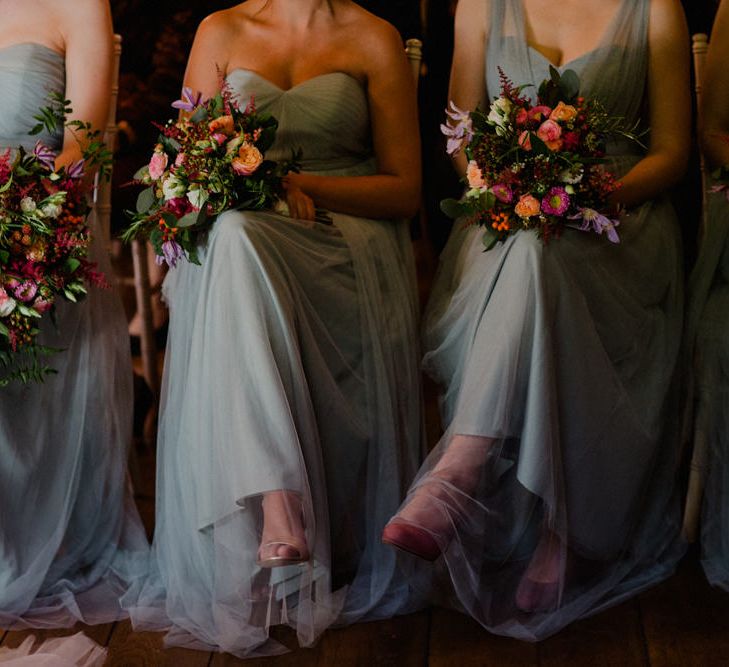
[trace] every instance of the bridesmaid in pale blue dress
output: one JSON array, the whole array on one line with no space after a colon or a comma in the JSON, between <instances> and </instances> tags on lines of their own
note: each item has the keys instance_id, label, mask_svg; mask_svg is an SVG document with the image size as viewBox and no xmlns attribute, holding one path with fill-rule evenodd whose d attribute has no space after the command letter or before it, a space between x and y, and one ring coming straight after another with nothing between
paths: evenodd
<instances>
[{"instance_id":1,"label":"bridesmaid in pale blue dress","mask_svg":"<svg viewBox=\"0 0 729 667\"><path fill-rule=\"evenodd\" d=\"M686 25L678 0L460 0L456 20L456 41L450 96L461 109L485 105L500 92L499 65L514 84L538 84L549 75L549 65L578 72L584 95L600 98L609 113L651 126L648 152L625 141L608 146L608 165L622 180L613 202L628 207L620 225L620 245L572 228L545 246L532 232L522 232L484 253L479 229L456 224L443 257L425 319L425 368L443 386L442 407L445 435L422 468L403 507L385 530L384 540L439 564L446 601L466 611L491 631L528 640L542 639L575 619L611 605L669 575L684 547L678 539L680 518L675 479L678 456L674 376L682 326L681 255L676 217L664 192L681 177L688 153L690 108ZM466 168L462 154L455 163L462 175Z\"/></svg>"},{"instance_id":2,"label":"bridesmaid in pale blue dress","mask_svg":"<svg viewBox=\"0 0 729 667\"><path fill-rule=\"evenodd\" d=\"M327 626L401 614L418 604L396 567L395 553L380 543L380 532L401 501L421 459L421 421L414 269L406 217L414 213L419 200L419 147L414 87L401 40L394 28L347 0L252 0L209 17L199 26L184 84L209 96L218 89L220 71L244 106L253 94L258 108L276 116L280 128L268 158L287 160L295 149L303 150L303 172L286 180L289 217L266 212L225 212L216 222L201 252L201 267L184 262L168 272L163 291L171 313L159 430L156 528L150 577L126 599L135 628L169 628L167 643L248 655L281 652L283 647L269 638L269 626L284 624L295 628L300 645L310 646ZM331 225L315 221L315 208L329 211Z\"/></svg>"},{"instance_id":3,"label":"bridesmaid in pale blue dress","mask_svg":"<svg viewBox=\"0 0 729 667\"><path fill-rule=\"evenodd\" d=\"M729 591L729 202L725 190L708 195L708 203L699 256L689 283L689 304L687 321L688 341L694 362L695 380L694 421L693 425L694 447L700 449L707 474L701 524L702 562L708 581ZM720 5L712 32L702 88L701 141L709 172L722 165L729 165L729 71L726 66L729 55L729 1L723 0Z\"/></svg>"},{"instance_id":4,"label":"bridesmaid in pale blue dress","mask_svg":"<svg viewBox=\"0 0 729 667\"><path fill-rule=\"evenodd\" d=\"M132 385L125 316L115 291L92 288L81 304L58 303L56 325L46 317L41 324L41 342L63 350L48 361L59 372L40 384L12 384L0 390L0 627L47 627L112 621L123 615L118 599L147 551L146 539L126 482L126 460L131 437ZM110 83L112 33L108 4L99 0L69 0L59 3L42 0L0 0L0 147L32 149L38 138L27 135L40 108L48 103L48 93L57 90L73 101L74 116L104 127ZM57 164L67 164L81 157L76 139L60 134L39 138L59 151ZM105 250L107 241L94 221L91 257L110 279L112 276Z\"/></svg>"}]
</instances>

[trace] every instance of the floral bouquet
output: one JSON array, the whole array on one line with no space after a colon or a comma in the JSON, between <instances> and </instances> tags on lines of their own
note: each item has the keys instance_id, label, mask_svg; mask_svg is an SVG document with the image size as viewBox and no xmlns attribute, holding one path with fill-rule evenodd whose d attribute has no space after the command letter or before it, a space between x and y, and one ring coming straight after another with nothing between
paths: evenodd
<instances>
[{"instance_id":1,"label":"floral bouquet","mask_svg":"<svg viewBox=\"0 0 729 667\"><path fill-rule=\"evenodd\" d=\"M87 217L91 209L84 174L86 165L99 166L102 177L107 177L111 157L99 137L100 133L81 121L65 122L69 101L52 94L51 104L35 118L41 122L30 132L37 135L44 127L51 133L61 126L85 131L87 140L83 159L66 167L55 168L56 153L39 141L31 153L19 148L13 154L9 149L0 155L0 387L16 380L21 382L42 381L46 375L55 371L41 360L57 350L38 344L39 320L48 311L52 318L58 298L76 302L87 293L87 285L108 286L105 279L88 259L91 238Z\"/></svg>"},{"instance_id":2,"label":"floral bouquet","mask_svg":"<svg viewBox=\"0 0 729 667\"><path fill-rule=\"evenodd\" d=\"M290 171L298 171L297 154L288 162L278 164L263 157L273 143L278 123L271 115L257 112L253 97L245 108L240 107L225 81L220 92L209 101L185 87L181 100L173 103L173 107L186 112L180 120L159 127L161 133L150 160L135 176L135 182L148 186L138 196L136 211L127 213L132 221L122 236L127 241L141 236L149 239L157 255L157 261L174 267L181 258L198 264L197 247L203 235L207 233L217 215L228 209L270 210L278 203L281 189L281 178Z\"/></svg>"},{"instance_id":3,"label":"floral bouquet","mask_svg":"<svg viewBox=\"0 0 729 667\"><path fill-rule=\"evenodd\" d=\"M620 221L608 213L608 198L619 186L614 176L603 168L606 140L621 136L640 143L636 125L629 126L622 118L610 116L599 101L579 96L579 78L574 71L568 70L561 74L551 66L550 77L539 86L536 105L521 94L526 86L515 87L500 69L502 92L486 112L479 109L473 112L461 111L452 102L447 114L450 121L440 127L448 139L447 152L452 155L464 148L469 161L466 176L469 189L461 200L446 200L440 205L445 214L453 218L465 217L468 221L484 227L484 244L487 250L520 229L533 229L544 242L559 236L566 225L606 235L611 242L619 243L616 228Z\"/></svg>"}]
</instances>

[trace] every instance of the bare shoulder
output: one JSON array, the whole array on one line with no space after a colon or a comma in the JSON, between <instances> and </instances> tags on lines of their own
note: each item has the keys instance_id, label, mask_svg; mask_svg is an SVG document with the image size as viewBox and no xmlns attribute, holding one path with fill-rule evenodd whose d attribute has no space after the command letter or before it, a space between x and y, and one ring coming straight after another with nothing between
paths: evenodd
<instances>
[{"instance_id":1,"label":"bare shoulder","mask_svg":"<svg viewBox=\"0 0 729 667\"><path fill-rule=\"evenodd\" d=\"M468 27L471 31L486 33L489 23L489 19L491 12L491 0L459 0L456 11L456 28Z\"/></svg>"},{"instance_id":2,"label":"bare shoulder","mask_svg":"<svg viewBox=\"0 0 729 667\"><path fill-rule=\"evenodd\" d=\"M110 25L111 19L109 0L66 0L59 2L52 0L41 0L46 12L57 20L59 26L64 30L70 30L76 28L83 30L99 25Z\"/></svg>"},{"instance_id":3,"label":"bare shoulder","mask_svg":"<svg viewBox=\"0 0 729 667\"><path fill-rule=\"evenodd\" d=\"M388 67L394 62L404 57L404 45L402 37L393 25L369 12L353 2L346 2L337 20L340 25L342 38L347 41L350 48L359 55L360 62L366 63L368 69L376 69L383 66Z\"/></svg>"},{"instance_id":4,"label":"bare shoulder","mask_svg":"<svg viewBox=\"0 0 729 667\"><path fill-rule=\"evenodd\" d=\"M214 42L218 40L229 40L234 38L240 36L240 31L244 29L246 21L246 13L244 9L245 3L228 9L217 11L207 16L200 24L197 31L196 39L203 39L206 41Z\"/></svg>"},{"instance_id":5,"label":"bare shoulder","mask_svg":"<svg viewBox=\"0 0 729 667\"><path fill-rule=\"evenodd\" d=\"M649 30L651 38L675 40L685 38L688 33L684 11L680 0L650 0Z\"/></svg>"}]
</instances>

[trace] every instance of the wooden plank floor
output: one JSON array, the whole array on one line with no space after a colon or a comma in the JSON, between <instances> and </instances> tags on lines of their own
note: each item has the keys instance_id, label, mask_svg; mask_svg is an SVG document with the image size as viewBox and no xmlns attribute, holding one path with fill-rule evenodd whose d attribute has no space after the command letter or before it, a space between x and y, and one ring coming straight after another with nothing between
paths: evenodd
<instances>
[{"instance_id":1,"label":"wooden plank floor","mask_svg":"<svg viewBox=\"0 0 729 667\"><path fill-rule=\"evenodd\" d=\"M360 624L326 632L315 648L297 650L275 658L240 660L228 655L181 649L164 649L162 635L155 633L133 633L127 621L101 626L84 626L52 631L0 631L0 647L16 647L31 634L39 640L82 632L110 650L106 664L110 667L315 667L323 666L352 667L482 667L561 667L566 666L611 667L726 667L729 663L729 594L710 588L703 577L694 554L687 558L673 578L633 600L594 617L575 623L557 635L539 644L530 644L489 634L469 618L445 609L435 609L386 621ZM295 646L293 634L284 632L278 637L287 645Z\"/></svg>"}]
</instances>

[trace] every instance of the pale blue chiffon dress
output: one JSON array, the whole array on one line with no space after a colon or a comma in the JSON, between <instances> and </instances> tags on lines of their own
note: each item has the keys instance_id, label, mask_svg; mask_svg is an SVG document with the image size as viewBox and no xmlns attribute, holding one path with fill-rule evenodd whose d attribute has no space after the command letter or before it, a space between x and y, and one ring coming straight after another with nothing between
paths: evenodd
<instances>
[{"instance_id":1,"label":"pale blue chiffon dress","mask_svg":"<svg viewBox=\"0 0 729 667\"><path fill-rule=\"evenodd\" d=\"M57 372L42 384L12 384L0 390L0 627L48 627L72 625L77 621L92 623L110 622L124 615L117 599L144 562L148 544L127 484L126 465L131 436L132 380L126 320L116 291L91 288L88 297L77 305L58 302L55 325L46 314L41 324L40 342L64 350L48 359ZM27 136L38 110L48 103L48 92L65 90L64 57L41 44L23 43L0 49L0 147L32 149L38 138L55 149L61 145L62 136ZM103 232L92 218L93 241L90 258L112 280Z\"/></svg>"},{"instance_id":2,"label":"pale blue chiffon dress","mask_svg":"<svg viewBox=\"0 0 729 667\"><path fill-rule=\"evenodd\" d=\"M170 309L170 329L164 373L159 433L156 528L150 574L144 586L126 598L135 628L169 628L167 643L245 655L275 653L285 649L268 637L271 625L285 624L295 628L299 645L310 646L328 625L392 616L412 609L418 602L397 570L395 555L379 541L383 525L399 504L422 456L416 293L408 226L404 221L372 220L331 212L332 224L310 223L270 213L228 211L218 218L201 253L201 267L184 262L168 272L162 291ZM341 71L320 75L285 91L250 70L235 69L227 80L244 105L253 94L258 108L274 114L280 125L269 158L286 160L296 148L303 151L303 170L314 174L357 176L375 174L367 96L360 82ZM255 563L262 532L261 494L283 488L301 497L310 563L264 570Z\"/></svg>"},{"instance_id":3,"label":"pale blue chiffon dress","mask_svg":"<svg viewBox=\"0 0 729 667\"><path fill-rule=\"evenodd\" d=\"M670 575L684 547L679 540L680 512L675 479L679 458L675 373L682 326L681 254L676 216L665 196L636 207L621 219L617 246L599 236L571 228L546 246L531 232L519 232L485 253L479 228L457 222L448 243L425 316L425 369L443 386L442 407L445 434L421 470L410 492L420 489L430 498L430 517L409 522L430 531L446 555L435 564L442 576L444 602L466 611L491 631L533 641L548 636L572 621L611 605ZM599 45L559 69L574 69L581 78L583 95L599 97L609 112L632 121L646 116L649 0L623 0ZM500 94L499 65L515 85L538 84L550 75L548 59L528 45L522 0L492 0L486 60L488 99ZM560 572L551 601L533 606L517 603L519 585L545 527L560 539ZM452 451L443 466L461 473L474 463L477 476L466 489L448 482L448 470L436 468L455 434L495 439L490 448ZM608 166L620 177L642 158L640 146L620 143L609 146Z\"/></svg>"},{"instance_id":4,"label":"pale blue chiffon dress","mask_svg":"<svg viewBox=\"0 0 729 667\"><path fill-rule=\"evenodd\" d=\"M689 282L689 304L687 316L687 341L693 363L694 383L692 436L694 446L701 454L694 459L700 462L706 477L701 519L702 564L709 582L729 591L729 445L729 205L724 192L708 194L708 203L705 219L705 227L698 259Z\"/></svg>"}]
</instances>

